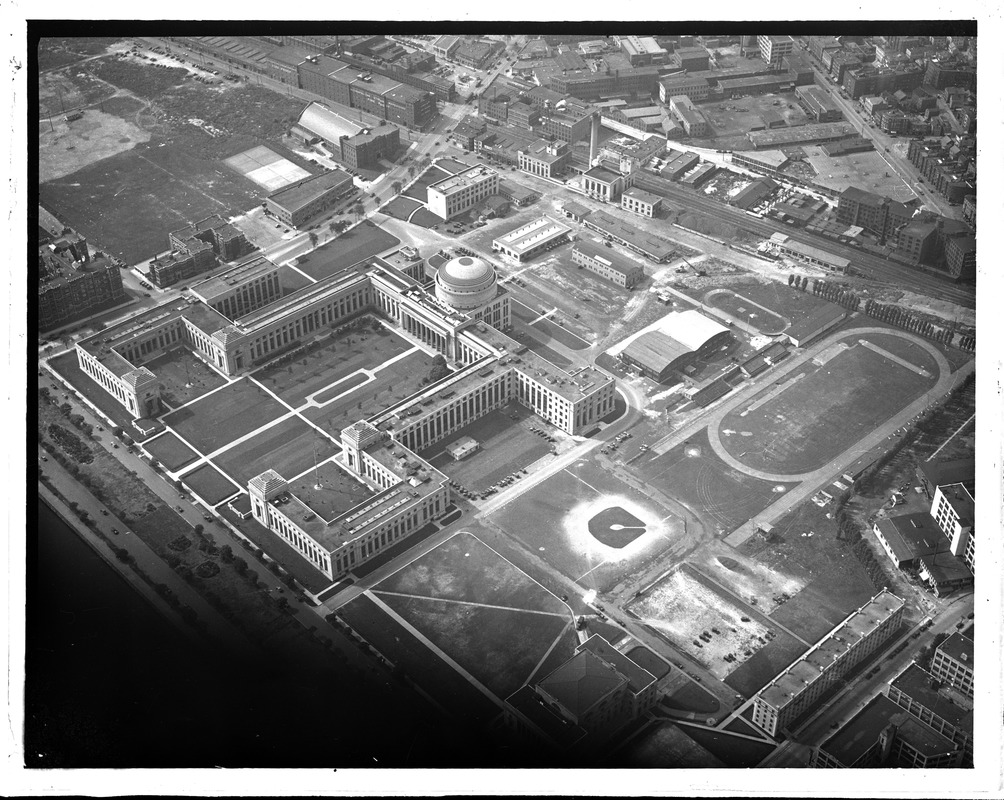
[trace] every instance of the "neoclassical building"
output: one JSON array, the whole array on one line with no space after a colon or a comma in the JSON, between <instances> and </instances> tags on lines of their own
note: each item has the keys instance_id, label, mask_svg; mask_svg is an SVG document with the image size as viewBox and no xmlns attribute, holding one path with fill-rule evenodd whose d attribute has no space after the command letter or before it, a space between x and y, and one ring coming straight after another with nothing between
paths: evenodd
<instances>
[{"instance_id":1,"label":"neoclassical building","mask_svg":"<svg viewBox=\"0 0 1004 800\"><path fill-rule=\"evenodd\" d=\"M421 260L400 269L377 257L283 297L277 280L278 267L260 257L192 287L193 296L166 303L77 343L80 366L138 419L163 414L156 375L145 365L167 350L186 346L228 377L251 371L363 313L377 313L405 333L443 353L453 372L401 402L347 427L341 433L342 452L313 476L292 482L271 468L251 480L248 486L253 516L333 580L444 513L451 499L448 479L416 453L514 399L569 435L588 434L615 407L614 379L592 366L562 370L504 333L511 325L510 298L489 261L464 255L440 265L432 294L420 286Z\"/></svg>"}]
</instances>

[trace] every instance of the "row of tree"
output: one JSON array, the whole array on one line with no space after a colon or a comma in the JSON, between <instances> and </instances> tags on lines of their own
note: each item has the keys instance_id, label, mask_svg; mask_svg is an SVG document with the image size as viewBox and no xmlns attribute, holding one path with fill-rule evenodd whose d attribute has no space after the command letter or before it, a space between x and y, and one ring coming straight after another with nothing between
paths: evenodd
<instances>
[{"instance_id":1,"label":"row of tree","mask_svg":"<svg viewBox=\"0 0 1004 800\"><path fill-rule=\"evenodd\" d=\"M816 295L845 307L852 311L857 311L861 304L861 299L854 293L839 286L820 279L813 279L813 293Z\"/></svg>"}]
</instances>

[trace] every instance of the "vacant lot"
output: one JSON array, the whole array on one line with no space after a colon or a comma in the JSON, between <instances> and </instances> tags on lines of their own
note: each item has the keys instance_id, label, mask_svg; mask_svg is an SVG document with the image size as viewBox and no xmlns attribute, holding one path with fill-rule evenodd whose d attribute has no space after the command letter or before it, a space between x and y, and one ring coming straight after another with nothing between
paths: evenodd
<instances>
[{"instance_id":1,"label":"vacant lot","mask_svg":"<svg viewBox=\"0 0 1004 800\"><path fill-rule=\"evenodd\" d=\"M214 506L238 492L239 488L231 481L210 464L206 464L181 477L182 481L198 496L209 505Z\"/></svg>"},{"instance_id":2,"label":"vacant lot","mask_svg":"<svg viewBox=\"0 0 1004 800\"><path fill-rule=\"evenodd\" d=\"M172 433L168 431L145 444L144 448L168 470L174 472L194 461L199 457L197 453L185 444Z\"/></svg>"},{"instance_id":3,"label":"vacant lot","mask_svg":"<svg viewBox=\"0 0 1004 800\"><path fill-rule=\"evenodd\" d=\"M837 345L844 348L818 366L811 363L786 377L786 388L772 386L745 405L728 414L722 422L722 429L735 431L737 435L723 436L721 441L732 455L755 468L778 473L800 473L819 468L933 386L938 376L937 364L926 350L897 336L867 333L864 340L927 372L928 376L923 376L854 339L846 339Z\"/></svg>"},{"instance_id":4,"label":"vacant lot","mask_svg":"<svg viewBox=\"0 0 1004 800\"><path fill-rule=\"evenodd\" d=\"M702 431L689 440L653 460L637 462L633 467L643 480L680 502L702 519L710 529L725 533L733 530L773 502L780 491L788 489L791 485L778 485L754 478L731 468L715 455L708 444L706 431Z\"/></svg>"},{"instance_id":5,"label":"vacant lot","mask_svg":"<svg viewBox=\"0 0 1004 800\"><path fill-rule=\"evenodd\" d=\"M269 367L255 374L255 378L292 406L299 407L311 396L362 369L373 370L391 358L412 349L413 345L381 325L376 329L362 327L333 335L295 363Z\"/></svg>"},{"instance_id":6,"label":"vacant lot","mask_svg":"<svg viewBox=\"0 0 1004 800\"><path fill-rule=\"evenodd\" d=\"M203 454L208 454L261 427L280 416L285 410L278 402L246 377L210 395L166 416L163 422Z\"/></svg>"},{"instance_id":7,"label":"vacant lot","mask_svg":"<svg viewBox=\"0 0 1004 800\"><path fill-rule=\"evenodd\" d=\"M82 37L49 37L41 38L38 43L38 67L40 72L60 67L105 53L109 47L121 39L106 37Z\"/></svg>"},{"instance_id":8,"label":"vacant lot","mask_svg":"<svg viewBox=\"0 0 1004 800\"><path fill-rule=\"evenodd\" d=\"M355 420L361 412L372 414L411 396L420 388L424 379L428 376L433 358L422 350L415 350L399 360L384 366L375 372L374 379L360 386L341 398L332 401L320 408L312 407L303 412L304 416L336 437L343 426Z\"/></svg>"},{"instance_id":9,"label":"vacant lot","mask_svg":"<svg viewBox=\"0 0 1004 800\"><path fill-rule=\"evenodd\" d=\"M214 459L214 463L242 487L246 487L249 480L269 469L273 469L288 480L304 472L316 463L321 463L338 452L340 448L301 419L293 417L283 421L252 438L230 449Z\"/></svg>"},{"instance_id":10,"label":"vacant lot","mask_svg":"<svg viewBox=\"0 0 1004 800\"><path fill-rule=\"evenodd\" d=\"M157 377L161 390L161 397L168 406L175 408L196 399L226 383L226 379L200 359L188 347L180 347L145 364Z\"/></svg>"},{"instance_id":11,"label":"vacant lot","mask_svg":"<svg viewBox=\"0 0 1004 800\"><path fill-rule=\"evenodd\" d=\"M308 262L298 267L302 272L317 280L333 275L368 258L388 250L401 243L398 238L366 220L315 250L310 254Z\"/></svg>"},{"instance_id":12,"label":"vacant lot","mask_svg":"<svg viewBox=\"0 0 1004 800\"><path fill-rule=\"evenodd\" d=\"M168 249L167 234L213 214L236 215L259 202L259 189L254 183L233 173L220 163L194 157L183 147L161 146L156 136L148 142L40 186L40 202L55 215L129 263L136 263Z\"/></svg>"},{"instance_id":13,"label":"vacant lot","mask_svg":"<svg viewBox=\"0 0 1004 800\"><path fill-rule=\"evenodd\" d=\"M745 614L743 609L721 594L683 570L674 570L627 606L630 611L672 643L674 647L700 662L719 679L724 678L768 642L768 627Z\"/></svg>"},{"instance_id":14,"label":"vacant lot","mask_svg":"<svg viewBox=\"0 0 1004 800\"><path fill-rule=\"evenodd\" d=\"M540 436L531 431L512 418L513 412L524 420L528 415L526 410L513 404L502 409L496 410L468 425L419 454L450 477L476 492L482 491L499 480L522 469L546 454L551 446ZM470 436L479 442L482 449L458 462L445 451L451 444L464 436Z\"/></svg>"},{"instance_id":15,"label":"vacant lot","mask_svg":"<svg viewBox=\"0 0 1004 800\"><path fill-rule=\"evenodd\" d=\"M150 139L150 134L129 121L112 114L93 108L87 110L83 118L68 123L63 117L39 121L39 181L43 183L64 177L83 167L128 150Z\"/></svg>"}]
</instances>

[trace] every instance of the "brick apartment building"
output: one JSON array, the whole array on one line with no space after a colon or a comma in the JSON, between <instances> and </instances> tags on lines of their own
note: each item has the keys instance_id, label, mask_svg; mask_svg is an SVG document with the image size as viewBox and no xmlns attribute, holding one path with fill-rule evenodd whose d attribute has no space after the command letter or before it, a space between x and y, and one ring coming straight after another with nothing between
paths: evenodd
<instances>
[{"instance_id":1,"label":"brick apartment building","mask_svg":"<svg viewBox=\"0 0 1004 800\"><path fill-rule=\"evenodd\" d=\"M74 234L64 234L54 240L40 243L38 250L39 266L38 278L39 282L38 290L39 330L46 330L67 324L116 303L127 300L122 284L121 272L111 259L100 253L91 254L85 239Z\"/></svg>"},{"instance_id":2,"label":"brick apartment building","mask_svg":"<svg viewBox=\"0 0 1004 800\"><path fill-rule=\"evenodd\" d=\"M854 187L848 187L839 195L837 211L837 221L844 224L862 227L866 231L875 235L882 241L895 238L897 230L910 221L915 211L902 203L883 196Z\"/></svg>"}]
</instances>

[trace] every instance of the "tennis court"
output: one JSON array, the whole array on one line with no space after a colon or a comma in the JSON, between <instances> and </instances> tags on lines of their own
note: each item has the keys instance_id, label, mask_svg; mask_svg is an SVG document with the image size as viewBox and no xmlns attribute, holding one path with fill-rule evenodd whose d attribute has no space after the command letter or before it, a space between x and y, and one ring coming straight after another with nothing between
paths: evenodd
<instances>
[{"instance_id":1,"label":"tennis court","mask_svg":"<svg viewBox=\"0 0 1004 800\"><path fill-rule=\"evenodd\" d=\"M266 146L261 145L224 160L230 167L271 192L302 179L310 176L310 173L279 155Z\"/></svg>"}]
</instances>

